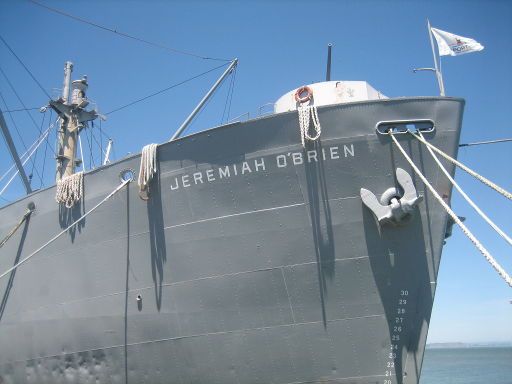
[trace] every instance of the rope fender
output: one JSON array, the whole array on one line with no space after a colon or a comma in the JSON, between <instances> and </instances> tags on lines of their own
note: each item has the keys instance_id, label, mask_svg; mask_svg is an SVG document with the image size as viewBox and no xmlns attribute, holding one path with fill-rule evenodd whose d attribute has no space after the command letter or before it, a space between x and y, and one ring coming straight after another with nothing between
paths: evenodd
<instances>
[{"instance_id":1,"label":"rope fender","mask_svg":"<svg viewBox=\"0 0 512 384\"><path fill-rule=\"evenodd\" d=\"M84 181L84 175L83 171L82 171L66 177L58 181L56 187L56 195L55 199L57 203L63 204L68 208L72 208L74 204L81 200L83 195Z\"/></svg>"},{"instance_id":2,"label":"rope fender","mask_svg":"<svg viewBox=\"0 0 512 384\"><path fill-rule=\"evenodd\" d=\"M147 200L149 196L149 185L157 171L157 146L159 145L152 143L154 144L149 144L143 147L141 154L141 160L139 174L138 179L139 191L139 195L143 200Z\"/></svg>"}]
</instances>

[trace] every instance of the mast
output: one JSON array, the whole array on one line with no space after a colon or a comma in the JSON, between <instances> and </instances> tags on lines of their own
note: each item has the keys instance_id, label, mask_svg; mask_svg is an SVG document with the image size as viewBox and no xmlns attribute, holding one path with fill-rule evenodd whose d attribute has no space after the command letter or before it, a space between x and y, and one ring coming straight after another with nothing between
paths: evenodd
<instances>
[{"instance_id":1,"label":"mast","mask_svg":"<svg viewBox=\"0 0 512 384\"><path fill-rule=\"evenodd\" d=\"M57 152L56 177L56 181L59 181L62 177L62 172L64 160L64 148L65 136L67 129L67 119L61 116L61 122L60 127L58 131L57 138ZM69 105L69 93L71 81L71 76L73 68L73 63L66 60L64 68L64 76L62 92L62 96L61 98L64 105Z\"/></svg>"},{"instance_id":2,"label":"mast","mask_svg":"<svg viewBox=\"0 0 512 384\"><path fill-rule=\"evenodd\" d=\"M73 110L71 109L69 117L65 120L66 124L66 128L64 134L63 146L62 151L62 155L60 159L60 167L59 171L60 175L60 179L64 178L73 174L75 170L76 165L75 160L76 155L77 133L78 128L76 118Z\"/></svg>"},{"instance_id":3,"label":"mast","mask_svg":"<svg viewBox=\"0 0 512 384\"><path fill-rule=\"evenodd\" d=\"M76 152L78 133L84 128L86 122L96 119L99 115L94 111L88 111L84 109L89 103L86 96L86 92L88 87L87 77L85 75L81 80L76 80L71 83L71 75L73 64L69 61L65 63L63 92L62 97L57 100L50 100L49 105L58 114L62 121L58 137L58 150L57 161L56 182L75 173L75 166L82 161L76 159ZM71 100L69 100L70 87L72 95Z\"/></svg>"},{"instance_id":4,"label":"mast","mask_svg":"<svg viewBox=\"0 0 512 384\"><path fill-rule=\"evenodd\" d=\"M5 140L7 144L12 157L15 163L24 185L27 194L32 192L29 179L28 179L15 146L9 131L1 109L0 110L0 127L2 130Z\"/></svg>"}]
</instances>

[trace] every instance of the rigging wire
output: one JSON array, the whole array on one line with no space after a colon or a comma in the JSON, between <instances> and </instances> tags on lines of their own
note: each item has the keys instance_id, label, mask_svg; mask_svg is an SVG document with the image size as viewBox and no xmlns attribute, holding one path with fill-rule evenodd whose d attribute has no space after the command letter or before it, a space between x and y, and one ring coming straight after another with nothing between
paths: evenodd
<instances>
[{"instance_id":1,"label":"rigging wire","mask_svg":"<svg viewBox=\"0 0 512 384\"><path fill-rule=\"evenodd\" d=\"M236 83L237 67L235 67L233 75L233 85L229 102L228 111L226 119L226 124L229 120L230 112L231 110L232 100Z\"/></svg>"},{"instance_id":2,"label":"rigging wire","mask_svg":"<svg viewBox=\"0 0 512 384\"><path fill-rule=\"evenodd\" d=\"M10 88L15 95L18 100L23 107L32 122L40 134L42 134L42 130L35 121L31 114L28 110L12 83L2 68L0 66L0 71L7 82Z\"/></svg>"},{"instance_id":3,"label":"rigging wire","mask_svg":"<svg viewBox=\"0 0 512 384\"><path fill-rule=\"evenodd\" d=\"M9 79L9 78L2 68L3 67L0 67L0 71L7 82L7 83L18 100L23 107L27 114L30 119L38 131L40 136L41 135L43 134L43 126L38 126L32 115L29 111L29 108L26 107L25 104L16 90L16 89L12 83ZM36 155L32 161L32 168L34 167L35 157L37 156L37 152ZM10 113L9 114L9 115L14 124L14 119ZM53 154L54 156L58 156L57 155L54 150ZM48 141L49 140L48 136L46 136L46 140ZM7 105L4 100L5 107L6 106L7 108ZM44 116L43 114L43 118L44 120Z\"/></svg>"},{"instance_id":4,"label":"rigging wire","mask_svg":"<svg viewBox=\"0 0 512 384\"><path fill-rule=\"evenodd\" d=\"M222 116L221 120L221 124L223 124L224 120L225 114L233 87L234 83L234 71L230 74L231 76L230 82L226 96L226 101L224 107ZM233 70L236 70L236 66L235 69Z\"/></svg>"},{"instance_id":5,"label":"rigging wire","mask_svg":"<svg viewBox=\"0 0 512 384\"><path fill-rule=\"evenodd\" d=\"M18 56L0 34L0 39L8 49L11 53L18 61L38 86L48 98L49 99L51 99L51 96L49 94L28 68Z\"/></svg>"},{"instance_id":6,"label":"rigging wire","mask_svg":"<svg viewBox=\"0 0 512 384\"><path fill-rule=\"evenodd\" d=\"M100 145L100 149L101 157L102 157L100 162L102 165L103 161L103 149L102 132L102 121L103 120L99 119L99 125L100 139L99 137ZM94 122L92 122L92 126L94 127Z\"/></svg>"},{"instance_id":7,"label":"rigging wire","mask_svg":"<svg viewBox=\"0 0 512 384\"><path fill-rule=\"evenodd\" d=\"M33 154L43 142L45 140L45 136L49 134L54 125L58 122L58 118L54 123L49 126L43 134L43 136L39 137L36 142L37 142L35 148L30 151L25 159L22 163L23 167L26 164ZM16 171L10 178L5 186L0 191L0 196L5 191L17 175L18 175L19 171L17 169Z\"/></svg>"},{"instance_id":8,"label":"rigging wire","mask_svg":"<svg viewBox=\"0 0 512 384\"><path fill-rule=\"evenodd\" d=\"M43 157L43 161L41 173L44 178L44 173L45 169L47 154L47 150L50 145L48 140L49 134L46 139L45 148ZM52 117L53 109L50 109L49 122L53 121L52 120ZM44 183L45 182L41 182L40 186L40 190L43 187ZM51 147L52 152L55 153L55 152Z\"/></svg>"},{"instance_id":9,"label":"rigging wire","mask_svg":"<svg viewBox=\"0 0 512 384\"><path fill-rule=\"evenodd\" d=\"M29 0L31 3L46 9L52 12L56 13L74 20L103 30L109 32L113 33L119 36L134 40L148 45L169 51L175 54L179 54L206 60L223 61L227 62L231 61L230 59L218 58L204 56L187 51L174 48L158 43L154 42L119 31L96 23L85 19L60 10L43 4L37 1L33 0Z\"/></svg>"},{"instance_id":10,"label":"rigging wire","mask_svg":"<svg viewBox=\"0 0 512 384\"><path fill-rule=\"evenodd\" d=\"M18 127L11 113L9 113L9 116L12 122L16 132L26 152L27 151L28 151L27 145L23 139ZM7 105L2 93L0 91L0 97L7 109ZM30 158L30 161L34 167L35 163L34 158ZM42 179L36 167L36 173L38 176L41 181ZM31 184L31 177L29 177L29 181Z\"/></svg>"},{"instance_id":11,"label":"rigging wire","mask_svg":"<svg viewBox=\"0 0 512 384\"><path fill-rule=\"evenodd\" d=\"M23 138L15 121L10 113L9 114L10 118L12 122L16 132L25 150L28 150L25 142ZM0 90L0 97L5 107L7 108L7 104L2 92Z\"/></svg>"},{"instance_id":12,"label":"rigging wire","mask_svg":"<svg viewBox=\"0 0 512 384\"><path fill-rule=\"evenodd\" d=\"M87 139L89 147L89 169L91 169L95 168L94 158L93 155L93 151L92 134L92 130L90 130L90 139L87 135L87 131L85 131L85 135Z\"/></svg>"},{"instance_id":13,"label":"rigging wire","mask_svg":"<svg viewBox=\"0 0 512 384\"><path fill-rule=\"evenodd\" d=\"M36 162L37 156L39 152L39 148L35 151L33 159L32 166L30 173L32 175L34 171ZM44 113L42 117L41 124L39 128L40 133L42 134L42 129L45 121L46 113ZM43 184L43 179L41 174L40 179L40 183ZM47 135L46 139L48 137Z\"/></svg>"},{"instance_id":14,"label":"rigging wire","mask_svg":"<svg viewBox=\"0 0 512 384\"><path fill-rule=\"evenodd\" d=\"M99 156L100 156L99 162L98 162L100 166L102 163L102 154L101 147L102 149L101 138L100 136L99 142L92 128L90 129L91 133L91 139L92 137L91 144L93 139L96 144L97 148L101 151ZM95 163L94 164L95 166Z\"/></svg>"},{"instance_id":15,"label":"rigging wire","mask_svg":"<svg viewBox=\"0 0 512 384\"><path fill-rule=\"evenodd\" d=\"M3 69L0 66L0 71L3 76L7 82L10 88L20 103L23 107L32 123L39 133L40 137L43 133L42 127L44 123L45 114L43 114L43 118L40 127L36 122L29 110L24 103L22 99L16 90L16 89ZM32 167L31 174L33 174L34 169L35 169L40 181L40 184L43 185L44 183L43 178L39 171L35 166L37 156L38 152L36 151L34 158L31 159ZM9 113L10 117L17 129L16 124L14 123L14 119L11 113ZM46 136L46 137L47 144L50 136ZM45 144L45 154L47 147ZM54 151L53 153L55 156L56 154ZM5 104L7 108L7 104L3 103ZM26 150L26 146L24 144L25 148Z\"/></svg>"},{"instance_id":16,"label":"rigging wire","mask_svg":"<svg viewBox=\"0 0 512 384\"><path fill-rule=\"evenodd\" d=\"M114 109L104 114L109 115L113 113L133 105L146 100L152 97L160 94L184 84L205 75L220 68L224 67L229 64L223 64L197 75L177 83L160 90L151 94Z\"/></svg>"},{"instance_id":17,"label":"rigging wire","mask_svg":"<svg viewBox=\"0 0 512 384\"><path fill-rule=\"evenodd\" d=\"M24 108L14 109L3 111L6 112L10 112L8 113L15 112L29 111L34 110L38 110L42 107L34 107L30 108Z\"/></svg>"},{"instance_id":18,"label":"rigging wire","mask_svg":"<svg viewBox=\"0 0 512 384\"><path fill-rule=\"evenodd\" d=\"M92 149L88 134L87 133L85 130L84 135L84 136L87 142L87 146L89 149L89 169L92 169L91 159L91 155ZM85 162L85 159L82 159L83 162Z\"/></svg>"},{"instance_id":19,"label":"rigging wire","mask_svg":"<svg viewBox=\"0 0 512 384\"><path fill-rule=\"evenodd\" d=\"M222 115L220 122L220 125L222 125L224 121L225 112L227 108L227 105L229 100L229 96L231 89L232 79L231 77L229 84L228 90L226 94L226 99L224 105L224 107Z\"/></svg>"},{"instance_id":20,"label":"rigging wire","mask_svg":"<svg viewBox=\"0 0 512 384\"><path fill-rule=\"evenodd\" d=\"M27 155L33 148L38 143L39 139L39 137L35 142L31 144L29 148L20 156L20 160L24 160ZM16 164L12 164L2 176L0 176L0 182L6 177L10 174L10 172L16 168Z\"/></svg>"},{"instance_id":21,"label":"rigging wire","mask_svg":"<svg viewBox=\"0 0 512 384\"><path fill-rule=\"evenodd\" d=\"M95 129L94 119L93 121L90 121L90 126L88 123L85 129L89 129L91 133L91 143L93 139L96 144L93 149L97 149L96 153L97 152L99 151L99 155L98 166L101 166L102 162L102 150L101 152L102 145L101 134L98 141L95 131L99 131Z\"/></svg>"},{"instance_id":22,"label":"rigging wire","mask_svg":"<svg viewBox=\"0 0 512 384\"><path fill-rule=\"evenodd\" d=\"M480 145L489 144L493 144L497 143L508 142L512 141L512 138L507 138L503 139L500 139L485 141L469 143L459 144L459 147L464 147Z\"/></svg>"},{"instance_id":23,"label":"rigging wire","mask_svg":"<svg viewBox=\"0 0 512 384\"><path fill-rule=\"evenodd\" d=\"M103 142L101 141L103 138L108 142L111 138L112 137L108 135L104 132L111 133L104 127L102 127L101 123L101 119L100 121L100 128L101 126L99 133L100 131L100 140L101 144ZM102 147L102 153L105 154L105 153Z\"/></svg>"}]
</instances>

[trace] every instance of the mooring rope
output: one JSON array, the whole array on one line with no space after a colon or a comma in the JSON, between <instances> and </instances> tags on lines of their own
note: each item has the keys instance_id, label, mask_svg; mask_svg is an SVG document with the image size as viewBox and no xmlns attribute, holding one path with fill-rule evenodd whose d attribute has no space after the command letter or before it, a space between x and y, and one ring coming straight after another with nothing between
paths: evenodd
<instances>
[{"instance_id":1,"label":"mooring rope","mask_svg":"<svg viewBox=\"0 0 512 384\"><path fill-rule=\"evenodd\" d=\"M443 207L456 224L460 226L463 232L482 254L489 263L505 281L512 288L512 279L510 276L492 256L487 250L463 223L449 206L436 191L405 151L391 132L388 133L404 157L411 166L415 172L420 178L436 199Z\"/></svg>"},{"instance_id":2,"label":"mooring rope","mask_svg":"<svg viewBox=\"0 0 512 384\"><path fill-rule=\"evenodd\" d=\"M0 248L2 248L5 244L14 234L21 226L31 214L33 211L33 209L27 208L27 210L20 220L19 221L14 227L0 243Z\"/></svg>"},{"instance_id":3,"label":"mooring rope","mask_svg":"<svg viewBox=\"0 0 512 384\"><path fill-rule=\"evenodd\" d=\"M456 181L454 180L435 154L434 153L431 148L427 146L427 149L437 164L445 175L462 196L475 210L500 236L504 239L512 246L512 239L493 222L474 202L462 189ZM419 136L424 139L424 137L420 131L418 131Z\"/></svg>"},{"instance_id":4,"label":"mooring rope","mask_svg":"<svg viewBox=\"0 0 512 384\"><path fill-rule=\"evenodd\" d=\"M33 252L29 255L0 275L0 280L11 272L15 270L30 259L56 240L62 235L85 218L112 197L126 185L132 180L129 179L124 181L102 200L87 212L85 213L66 228L53 237L47 242Z\"/></svg>"},{"instance_id":5,"label":"mooring rope","mask_svg":"<svg viewBox=\"0 0 512 384\"><path fill-rule=\"evenodd\" d=\"M452 163L459 167L483 183L512 201L512 193L508 192L508 191L489 180L484 177L458 161L447 154L424 139L424 138L417 135L412 132L408 131L411 135L430 148Z\"/></svg>"}]
</instances>

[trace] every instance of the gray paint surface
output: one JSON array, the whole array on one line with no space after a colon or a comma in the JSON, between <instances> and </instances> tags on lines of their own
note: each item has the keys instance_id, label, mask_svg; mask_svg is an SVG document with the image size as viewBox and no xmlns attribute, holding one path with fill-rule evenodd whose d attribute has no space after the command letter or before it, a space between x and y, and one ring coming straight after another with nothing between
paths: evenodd
<instances>
[{"instance_id":1,"label":"gray paint surface","mask_svg":"<svg viewBox=\"0 0 512 384\"><path fill-rule=\"evenodd\" d=\"M148 203L139 198L137 184L132 182L77 226L0 282L0 382L6 383L349 383L418 383L447 219L445 212L424 187L387 136L375 134L378 121L432 119L437 128L425 138L451 155L456 155L464 101L450 98L404 98L322 107L318 109L323 130L321 140L302 149L296 112L218 127L158 147L160 171ZM60 207L54 202L55 188L38 191L0 210L0 239L17 223L29 202L36 203L36 212L0 251L0 272L7 270L100 201L119 184L119 173L127 168L138 171L140 156L135 156L85 174L85 198L81 205L70 210ZM396 167L406 169L424 198L407 226L379 228L371 212L363 205L358 193L361 186L379 195L393 185ZM398 138L440 194L449 200L452 189L421 144L405 134ZM230 177L221 178L218 169L230 166ZM242 174L244 161L251 168ZM191 186L183 187L183 175ZM177 177L182 185L175 190Z\"/></svg>"}]
</instances>

